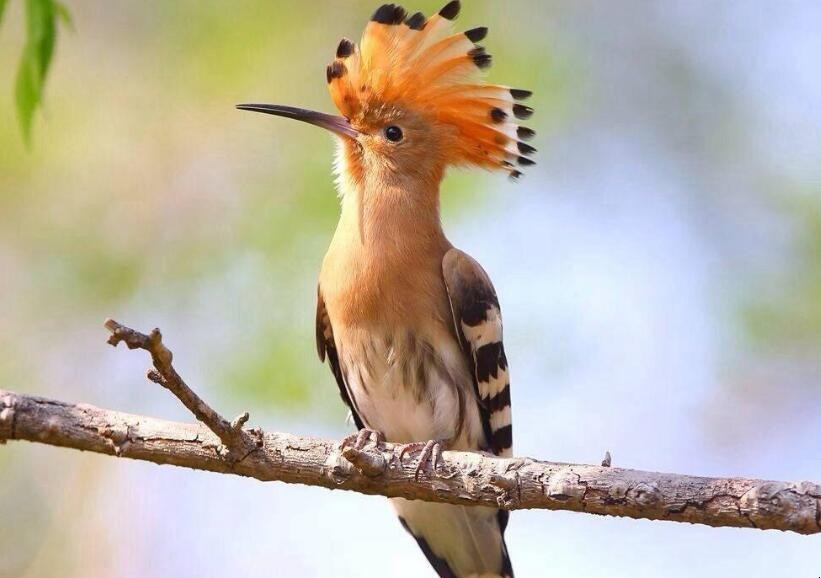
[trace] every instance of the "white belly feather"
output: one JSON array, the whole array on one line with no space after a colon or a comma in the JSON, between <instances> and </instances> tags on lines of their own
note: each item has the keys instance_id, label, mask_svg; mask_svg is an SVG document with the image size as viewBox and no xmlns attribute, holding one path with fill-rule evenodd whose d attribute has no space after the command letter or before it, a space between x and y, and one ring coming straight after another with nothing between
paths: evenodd
<instances>
[{"instance_id":1,"label":"white belly feather","mask_svg":"<svg viewBox=\"0 0 821 578\"><path fill-rule=\"evenodd\" d=\"M379 335L374 332L360 329L349 329L339 344L341 363L348 387L357 411L367 427L382 432L388 441L403 443L433 439L453 441L447 445L454 449L478 449L484 440L472 378L463 353L451 335L442 332L437 335L419 336L407 330L396 331L389 335Z\"/></svg>"}]
</instances>

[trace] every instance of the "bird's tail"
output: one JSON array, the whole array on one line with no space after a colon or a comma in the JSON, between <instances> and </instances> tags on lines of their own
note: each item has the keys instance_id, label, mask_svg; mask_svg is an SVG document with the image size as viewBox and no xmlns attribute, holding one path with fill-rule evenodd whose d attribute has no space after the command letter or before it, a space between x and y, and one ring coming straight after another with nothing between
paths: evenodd
<instances>
[{"instance_id":1,"label":"bird's tail","mask_svg":"<svg viewBox=\"0 0 821 578\"><path fill-rule=\"evenodd\" d=\"M429 561L441 578L513 578L513 572L504 538L504 533L509 512L483 507L473 507L405 500L397 497L391 501L399 516L400 522L415 539Z\"/></svg>"}]
</instances>

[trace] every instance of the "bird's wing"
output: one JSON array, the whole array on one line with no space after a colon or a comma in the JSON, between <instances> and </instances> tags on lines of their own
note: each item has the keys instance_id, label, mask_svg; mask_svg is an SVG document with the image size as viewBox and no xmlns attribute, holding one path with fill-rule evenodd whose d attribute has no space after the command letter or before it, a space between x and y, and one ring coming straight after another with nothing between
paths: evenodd
<instances>
[{"instance_id":1,"label":"bird's wing","mask_svg":"<svg viewBox=\"0 0 821 578\"><path fill-rule=\"evenodd\" d=\"M502 338L502 320L498 301L492 284L487 274L473 258L458 249L452 248L446 253L442 264L443 274L449 297L456 331L462 348L473 368L474 383L480 406L480 414L487 442L487 449L497 455L508 457L512 455L512 430L510 389L506 359Z\"/></svg>"},{"instance_id":2,"label":"bird's wing","mask_svg":"<svg viewBox=\"0 0 821 578\"><path fill-rule=\"evenodd\" d=\"M320 360L324 362L326 358L339 388L341 398L349 408L355 424L358 429L363 429L364 425L357 411L340 366L339 358L334 339L333 331L322 294L320 285L317 290L316 335L317 350Z\"/></svg>"}]
</instances>

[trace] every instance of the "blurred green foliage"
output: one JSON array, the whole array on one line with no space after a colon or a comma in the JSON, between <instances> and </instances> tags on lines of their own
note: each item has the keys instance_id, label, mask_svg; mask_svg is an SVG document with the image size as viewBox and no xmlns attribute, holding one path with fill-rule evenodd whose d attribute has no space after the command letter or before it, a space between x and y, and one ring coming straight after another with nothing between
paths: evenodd
<instances>
[{"instance_id":1,"label":"blurred green foliage","mask_svg":"<svg viewBox=\"0 0 821 578\"><path fill-rule=\"evenodd\" d=\"M762 284L761 293L755 295L744 312L745 325L750 336L758 345L778 352L813 358L821 345L821 203L819 191L811 187L803 187L780 199L779 211L794 223L790 252L792 259L787 263L784 271L778 272Z\"/></svg>"},{"instance_id":2,"label":"blurred green foliage","mask_svg":"<svg viewBox=\"0 0 821 578\"><path fill-rule=\"evenodd\" d=\"M42 103L45 81L52 60L56 40L58 19L71 28L72 22L70 14L66 7L54 0L25 0L26 39L20 60L15 87L16 106L23 137L28 145L31 141L31 132L34 113ZM7 0L1 0L0 5L0 20L1 22Z\"/></svg>"}]
</instances>

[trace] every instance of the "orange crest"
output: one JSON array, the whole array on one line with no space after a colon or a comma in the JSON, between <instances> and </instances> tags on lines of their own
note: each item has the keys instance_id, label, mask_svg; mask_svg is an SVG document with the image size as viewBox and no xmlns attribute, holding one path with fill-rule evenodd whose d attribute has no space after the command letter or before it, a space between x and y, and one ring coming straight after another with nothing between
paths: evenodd
<instances>
[{"instance_id":1,"label":"orange crest","mask_svg":"<svg viewBox=\"0 0 821 578\"><path fill-rule=\"evenodd\" d=\"M452 31L452 22L460 11L460 1L454 0L428 19L420 12L408 17L402 6L387 3L376 10L366 28L359 46L346 39L340 41L335 60L327 67L327 78L332 98L342 115L352 121L365 117L372 111L393 107L408 109L426 116L431 122L446 125L455 132L454 147L447 160L452 164L467 164L507 171L514 179L522 174L515 167L535 164L528 157L536 150L524 142L536 135L533 130L519 125L515 120L529 118L534 110L515 101L530 97L531 92L482 82L481 71L491 65L491 57L478 43L487 35L487 28L481 27L458 33Z\"/></svg>"}]
</instances>

